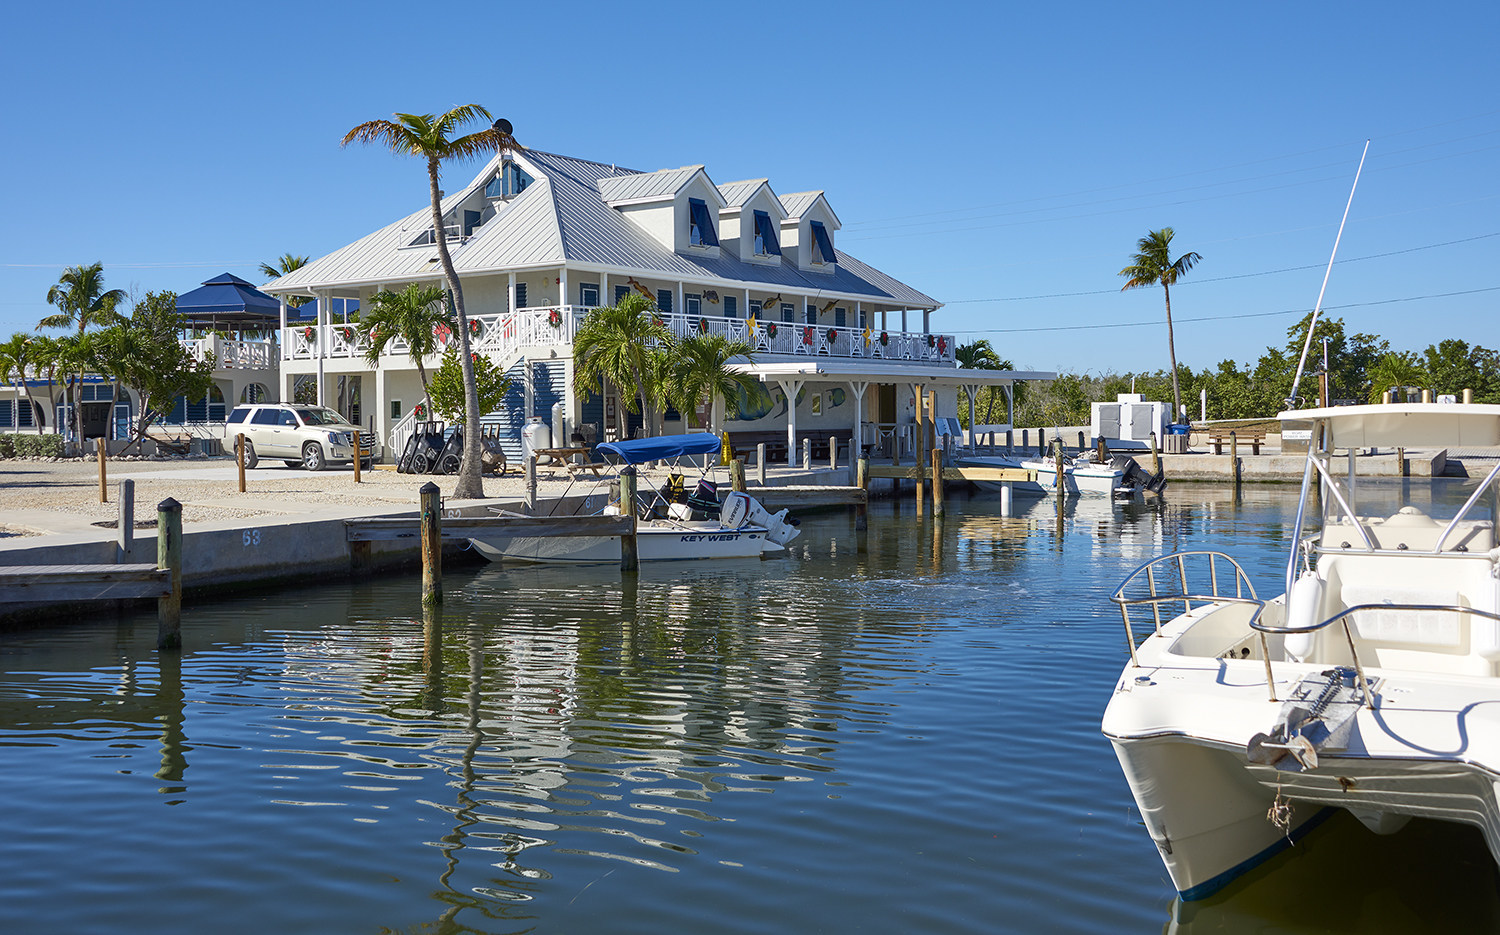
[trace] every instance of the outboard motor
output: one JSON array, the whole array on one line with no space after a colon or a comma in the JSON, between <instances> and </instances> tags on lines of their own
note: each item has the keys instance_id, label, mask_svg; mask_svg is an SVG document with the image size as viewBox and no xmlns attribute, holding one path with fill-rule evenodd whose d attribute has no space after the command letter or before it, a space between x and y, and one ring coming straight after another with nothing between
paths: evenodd
<instances>
[{"instance_id":1,"label":"outboard motor","mask_svg":"<svg viewBox=\"0 0 1500 935\"><path fill-rule=\"evenodd\" d=\"M788 511L784 509L775 514L770 514L759 502L748 497L751 507L748 519L751 524L761 526L767 530L767 539L776 544L784 546L799 535L798 521L789 518Z\"/></svg>"},{"instance_id":2,"label":"outboard motor","mask_svg":"<svg viewBox=\"0 0 1500 935\"><path fill-rule=\"evenodd\" d=\"M751 510L752 498L742 492L735 491L728 494L725 499L720 512L720 524L722 528L731 529L736 529L746 524Z\"/></svg>"}]
</instances>

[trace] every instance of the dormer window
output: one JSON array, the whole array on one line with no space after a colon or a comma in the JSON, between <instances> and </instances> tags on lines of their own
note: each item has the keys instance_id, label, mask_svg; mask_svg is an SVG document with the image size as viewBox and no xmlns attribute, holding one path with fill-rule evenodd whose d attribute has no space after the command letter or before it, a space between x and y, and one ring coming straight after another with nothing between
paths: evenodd
<instances>
[{"instance_id":1,"label":"dormer window","mask_svg":"<svg viewBox=\"0 0 1500 935\"><path fill-rule=\"evenodd\" d=\"M487 198L508 198L519 194L535 180L513 162L507 161L493 179L486 185L485 194Z\"/></svg>"},{"instance_id":2,"label":"dormer window","mask_svg":"<svg viewBox=\"0 0 1500 935\"><path fill-rule=\"evenodd\" d=\"M812 262L816 264L832 264L836 262L835 254L825 227L823 223L813 219L810 224L813 241Z\"/></svg>"},{"instance_id":3,"label":"dormer window","mask_svg":"<svg viewBox=\"0 0 1500 935\"><path fill-rule=\"evenodd\" d=\"M690 213L689 220L689 236L688 241L691 245L704 247L711 246L718 246L719 242L715 232L706 202L701 199L691 198L689 202Z\"/></svg>"},{"instance_id":4,"label":"dormer window","mask_svg":"<svg viewBox=\"0 0 1500 935\"><path fill-rule=\"evenodd\" d=\"M775 226L767 211L755 210L754 215L755 232L754 237L754 252L756 256L780 256L781 252Z\"/></svg>"}]
</instances>

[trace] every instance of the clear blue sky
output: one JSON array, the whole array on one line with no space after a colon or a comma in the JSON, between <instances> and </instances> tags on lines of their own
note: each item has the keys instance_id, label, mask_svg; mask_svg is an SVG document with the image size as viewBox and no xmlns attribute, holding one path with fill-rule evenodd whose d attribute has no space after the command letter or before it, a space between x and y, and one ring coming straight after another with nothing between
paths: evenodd
<instances>
[{"instance_id":1,"label":"clear blue sky","mask_svg":"<svg viewBox=\"0 0 1500 935\"><path fill-rule=\"evenodd\" d=\"M1500 55L1500 5L1489 0L1422 9L1409 3L1231 4L589 4L510 6L459 3L25 4L7 11L7 51L0 64L8 142L0 151L0 332L30 329L49 309L43 297L65 265L103 261L109 287L187 290L224 269L259 283L256 265L286 252L321 256L426 203L423 167L372 149L339 149L342 132L365 119L476 102L511 120L523 145L648 170L703 162L716 182L767 175L778 192L823 188L844 224L838 246L945 302L934 328L989 340L1019 367L1096 371L1153 370L1167 365L1160 288L1120 294L1118 272L1145 231L1169 225L1204 260L1173 293L1179 359L1197 367L1254 359L1314 303L1365 138L1373 142L1324 304L1352 330L1377 333L1410 350L1449 336L1500 348ZM475 167L457 164L449 174L466 182Z\"/></svg>"}]
</instances>

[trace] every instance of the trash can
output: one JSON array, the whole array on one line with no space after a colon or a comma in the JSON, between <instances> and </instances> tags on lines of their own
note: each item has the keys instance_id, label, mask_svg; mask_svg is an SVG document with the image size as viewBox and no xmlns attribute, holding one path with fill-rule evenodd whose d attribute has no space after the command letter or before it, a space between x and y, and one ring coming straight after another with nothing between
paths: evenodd
<instances>
[{"instance_id":1,"label":"trash can","mask_svg":"<svg viewBox=\"0 0 1500 935\"><path fill-rule=\"evenodd\" d=\"M1191 427L1190 423L1174 423L1168 425L1166 431L1166 435L1186 436L1190 434Z\"/></svg>"}]
</instances>

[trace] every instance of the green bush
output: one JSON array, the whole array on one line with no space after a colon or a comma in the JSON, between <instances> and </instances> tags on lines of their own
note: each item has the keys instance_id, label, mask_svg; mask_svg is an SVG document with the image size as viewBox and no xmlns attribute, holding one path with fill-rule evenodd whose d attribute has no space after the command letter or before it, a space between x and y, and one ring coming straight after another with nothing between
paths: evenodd
<instances>
[{"instance_id":1,"label":"green bush","mask_svg":"<svg viewBox=\"0 0 1500 935\"><path fill-rule=\"evenodd\" d=\"M0 456L26 458L60 457L63 453L64 443L63 436L55 434L8 434L0 437Z\"/></svg>"}]
</instances>

